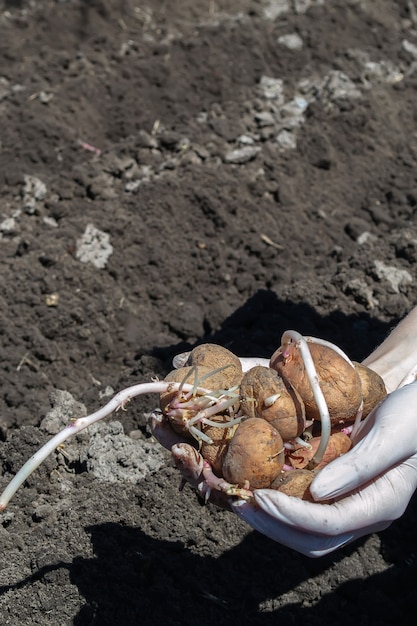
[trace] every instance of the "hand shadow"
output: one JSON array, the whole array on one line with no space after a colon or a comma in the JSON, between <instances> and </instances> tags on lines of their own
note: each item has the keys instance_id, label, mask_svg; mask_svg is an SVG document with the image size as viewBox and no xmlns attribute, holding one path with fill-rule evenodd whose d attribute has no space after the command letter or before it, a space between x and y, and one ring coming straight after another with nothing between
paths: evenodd
<instances>
[{"instance_id":1,"label":"hand shadow","mask_svg":"<svg viewBox=\"0 0 417 626\"><path fill-rule=\"evenodd\" d=\"M194 344L183 342L153 350L153 355L170 364L173 356L181 352L191 350L195 345L207 342L216 343L224 346L239 356L253 356L269 358L280 344L283 332L289 329L296 330L304 335L314 336L333 342L346 352L352 360L361 361L387 336L390 330L398 323L399 319L392 319L388 324L364 311L348 315L337 310L325 315L320 314L309 304L279 299L275 292L268 290L259 290L221 324L218 330L212 331L207 323L207 333Z\"/></svg>"}]
</instances>

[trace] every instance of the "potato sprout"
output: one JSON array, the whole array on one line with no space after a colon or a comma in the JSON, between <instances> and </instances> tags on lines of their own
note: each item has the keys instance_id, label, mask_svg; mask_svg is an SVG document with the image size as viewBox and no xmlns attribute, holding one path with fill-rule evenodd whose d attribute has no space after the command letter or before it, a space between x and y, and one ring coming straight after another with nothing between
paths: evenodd
<instances>
[{"instance_id":1,"label":"potato sprout","mask_svg":"<svg viewBox=\"0 0 417 626\"><path fill-rule=\"evenodd\" d=\"M60 445L68 439L98 421L108 416L113 412L125 408L128 402L135 397L150 393L160 394L169 392L177 392L182 400L185 396L186 401L193 397L210 397L210 414L215 414L217 406L221 406L223 399L221 393L219 397L213 396L210 390L184 382L155 381L148 383L143 383L131 386L119 392L103 407L88 416L73 420L63 430L53 437L43 446L26 462L7 486L0 497L0 513L6 508L10 500L19 488L40 464ZM200 411L197 422L205 419L203 415L204 411Z\"/></svg>"},{"instance_id":2,"label":"potato sprout","mask_svg":"<svg viewBox=\"0 0 417 626\"><path fill-rule=\"evenodd\" d=\"M349 449L352 440L340 430L342 424L356 421L355 430L360 421L364 402L368 412L385 394L384 385L361 365L356 367L338 347L323 340L303 336L296 331L288 330L282 336L281 345L268 362L263 359L240 359L225 348L211 344L203 344L174 358L174 368L164 380L134 385L119 392L105 406L88 416L75 419L50 440L25 463L0 496L0 512L4 510L16 491L34 470L61 444L94 423L125 407L132 398L147 393L159 393L160 409L151 413L149 420L151 431L161 444L171 450L174 461L184 477L203 497L227 507L228 497L252 498L254 489L276 486L300 483L303 494L307 492L307 481L303 473L298 480L283 478L288 472L316 470ZM318 437L317 424L321 429Z\"/></svg>"},{"instance_id":3,"label":"potato sprout","mask_svg":"<svg viewBox=\"0 0 417 626\"><path fill-rule=\"evenodd\" d=\"M289 330L284 333L281 340L281 347L283 351L284 359L289 357L289 346L294 343L301 353L307 374L320 415L321 421L321 440L318 448L309 465L308 469L312 469L320 463L327 447L331 432L331 424L329 412L327 404L320 386L318 375L306 340L301 334L296 331Z\"/></svg>"}]
</instances>

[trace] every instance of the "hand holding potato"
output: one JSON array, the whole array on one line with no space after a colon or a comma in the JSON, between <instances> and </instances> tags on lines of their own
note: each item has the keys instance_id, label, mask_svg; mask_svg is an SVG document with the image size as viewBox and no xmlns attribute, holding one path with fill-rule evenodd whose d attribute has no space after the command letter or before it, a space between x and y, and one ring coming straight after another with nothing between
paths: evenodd
<instances>
[{"instance_id":1,"label":"hand holding potato","mask_svg":"<svg viewBox=\"0 0 417 626\"><path fill-rule=\"evenodd\" d=\"M415 413L417 401L417 383L413 383L391 394L366 420L358 433L351 451L335 460L319 472L310 487L311 494L317 501L307 501L270 489L258 489L253 492L255 502L222 497L216 492L215 503L231 510L255 529L276 541L310 557L321 557L363 536L385 529L394 520L402 515L417 486L417 423ZM335 497L342 498L337 501L326 505L321 502ZM392 420L396 420L394 429Z\"/></svg>"},{"instance_id":2,"label":"hand holding potato","mask_svg":"<svg viewBox=\"0 0 417 626\"><path fill-rule=\"evenodd\" d=\"M235 512L252 526L277 541L310 556L323 555L361 536L384 528L403 513L417 485L417 307L366 361L367 369L354 364L340 349L325 341L303 337L295 331L285 331L279 349L268 364L260 359L240 359L223 348L205 346L175 358L175 369L165 380L139 383L121 391L93 414L75 419L42 446L21 468L0 495L0 512L4 510L16 491L45 458L67 439L126 405L135 396L150 393L159 393L161 410L153 412L150 422L153 433L160 443L172 451L175 462L184 477L204 498ZM386 387L393 392L384 399Z\"/></svg>"},{"instance_id":3,"label":"hand holding potato","mask_svg":"<svg viewBox=\"0 0 417 626\"><path fill-rule=\"evenodd\" d=\"M308 502L271 490L258 490L254 492L255 504L240 500L231 504L233 510L254 528L275 540L308 556L315 557L327 554L360 537L386 528L394 520L402 515L417 486L417 422L416 415L417 395L417 382L393 392L365 420L350 452L340 457L320 471L310 486L310 491L316 502ZM336 502L327 505L320 502L331 498L339 498Z\"/></svg>"},{"instance_id":4,"label":"hand holding potato","mask_svg":"<svg viewBox=\"0 0 417 626\"><path fill-rule=\"evenodd\" d=\"M394 520L402 515L417 486L417 422L416 418L417 382L393 392L371 413L358 430L351 451L335 460L317 474L310 486L311 500L306 501L272 489L258 489L253 492L254 500L237 500L213 491L215 504L231 510L255 529L276 541L310 557L321 557L363 536L385 529ZM334 498L339 499L329 505L322 502Z\"/></svg>"},{"instance_id":5,"label":"hand holding potato","mask_svg":"<svg viewBox=\"0 0 417 626\"><path fill-rule=\"evenodd\" d=\"M351 451L334 461L319 473L310 486L310 491L316 502L306 502L272 490L259 490L254 493L255 505L241 500L233 503L232 508L238 515L254 528L275 540L310 557L318 557L331 552L362 536L382 530L403 514L417 486L417 382L412 382L416 376L415 366L417 362L417 307L397 327L386 340L363 362L381 375L390 394L365 420L356 434ZM329 498L339 498L332 504L324 505L319 503Z\"/></svg>"},{"instance_id":6,"label":"hand holding potato","mask_svg":"<svg viewBox=\"0 0 417 626\"><path fill-rule=\"evenodd\" d=\"M273 489L254 489L252 501L231 498L216 492L216 503L231 509L254 528L278 542L311 557L318 557L331 552L362 536L384 529L395 519L401 516L417 486L417 382L405 386L390 394L361 424L354 436L352 449L316 474L308 490L310 496L305 499L295 498ZM379 373L391 392L402 383L411 382L415 377L413 367L417 361L417 307L409 315L365 362L367 366ZM266 363L242 359L245 370Z\"/></svg>"}]
</instances>

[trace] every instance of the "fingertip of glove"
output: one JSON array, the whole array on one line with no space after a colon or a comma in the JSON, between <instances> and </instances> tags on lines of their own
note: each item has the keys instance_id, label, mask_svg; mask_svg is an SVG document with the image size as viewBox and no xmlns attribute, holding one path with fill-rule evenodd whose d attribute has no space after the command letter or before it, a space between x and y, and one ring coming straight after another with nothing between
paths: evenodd
<instances>
[{"instance_id":1,"label":"fingertip of glove","mask_svg":"<svg viewBox=\"0 0 417 626\"><path fill-rule=\"evenodd\" d=\"M269 515L287 524L288 520L287 517L283 514L282 505L291 497L277 491L271 490L255 490L254 496L257 506Z\"/></svg>"},{"instance_id":2,"label":"fingertip of glove","mask_svg":"<svg viewBox=\"0 0 417 626\"><path fill-rule=\"evenodd\" d=\"M232 506L233 508L237 508L242 507L245 503L246 505L246 501L242 499L238 499L240 500L235 500L232 502Z\"/></svg>"},{"instance_id":3,"label":"fingertip of glove","mask_svg":"<svg viewBox=\"0 0 417 626\"><path fill-rule=\"evenodd\" d=\"M253 508L253 505L251 504L246 500L242 499L237 499L239 500L234 500L231 502L231 506L233 511L241 517L248 508Z\"/></svg>"}]
</instances>

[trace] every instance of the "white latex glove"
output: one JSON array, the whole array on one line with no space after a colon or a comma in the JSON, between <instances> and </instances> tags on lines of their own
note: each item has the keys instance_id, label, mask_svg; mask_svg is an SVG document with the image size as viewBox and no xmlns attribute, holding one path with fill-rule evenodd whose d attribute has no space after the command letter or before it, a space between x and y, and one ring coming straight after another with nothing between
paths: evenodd
<instances>
[{"instance_id":1,"label":"white latex glove","mask_svg":"<svg viewBox=\"0 0 417 626\"><path fill-rule=\"evenodd\" d=\"M403 514L417 486L417 381L393 392L364 420L353 441L354 446L348 453L337 459L321 470L310 486L310 490L317 503L307 502L270 489L254 490L254 501L235 500L213 490L211 500L220 506L231 509L242 519L255 529L276 541L310 557L321 557L364 535L382 530ZM161 417L155 416L153 430L156 437L169 449L182 440ZM189 446L195 456L195 463L185 469L177 458L177 466L182 472L184 479L198 489L204 482L201 474L202 460L198 452ZM327 500L332 498L339 498L334 504L321 504L319 500Z\"/></svg>"},{"instance_id":2,"label":"white latex glove","mask_svg":"<svg viewBox=\"0 0 417 626\"><path fill-rule=\"evenodd\" d=\"M233 510L254 528L275 540L310 557L322 556L360 537L383 529L403 514L417 486L417 383L411 383L393 392L364 421L354 440L354 447L346 454L322 469L311 485L311 492L316 503L306 502L269 489L257 490L254 494L256 505L242 501L232 503ZM378 349L363 362L382 376L389 392L415 377L413 370L417 361L417 307L397 327ZM331 498L339 498L334 504L321 504L317 502Z\"/></svg>"},{"instance_id":3,"label":"white latex glove","mask_svg":"<svg viewBox=\"0 0 417 626\"><path fill-rule=\"evenodd\" d=\"M321 470L309 489L317 503L306 502L270 489L255 490L254 495L256 506L240 500L232 504L233 510L254 528L273 539L308 556L317 557L324 555L360 537L383 529L403 514L417 486L417 382L393 392L365 420L350 452L337 459ZM319 504L320 500L339 497L350 494L332 504Z\"/></svg>"}]
</instances>

